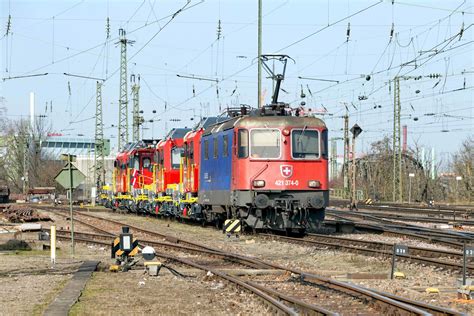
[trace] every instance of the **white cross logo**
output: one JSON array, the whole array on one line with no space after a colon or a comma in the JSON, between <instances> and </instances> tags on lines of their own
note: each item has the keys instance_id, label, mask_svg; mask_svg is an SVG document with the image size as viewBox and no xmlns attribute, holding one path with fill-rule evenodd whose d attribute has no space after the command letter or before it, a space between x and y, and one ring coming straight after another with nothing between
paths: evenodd
<instances>
[{"instance_id":1,"label":"white cross logo","mask_svg":"<svg viewBox=\"0 0 474 316\"><path fill-rule=\"evenodd\" d=\"M292 176L293 170L293 166L289 165L282 165L281 164L280 169L282 176L288 178Z\"/></svg>"}]
</instances>

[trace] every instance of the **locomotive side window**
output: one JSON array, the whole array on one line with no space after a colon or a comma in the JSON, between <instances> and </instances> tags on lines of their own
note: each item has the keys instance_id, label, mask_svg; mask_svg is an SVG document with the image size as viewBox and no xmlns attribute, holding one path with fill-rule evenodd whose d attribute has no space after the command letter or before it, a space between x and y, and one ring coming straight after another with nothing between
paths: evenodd
<instances>
[{"instance_id":1,"label":"locomotive side window","mask_svg":"<svg viewBox=\"0 0 474 316\"><path fill-rule=\"evenodd\" d=\"M204 140L204 159L207 160L209 159L209 142L206 138L206 140Z\"/></svg>"},{"instance_id":2,"label":"locomotive side window","mask_svg":"<svg viewBox=\"0 0 474 316\"><path fill-rule=\"evenodd\" d=\"M218 141L217 137L213 139L213 157L214 159L218 157Z\"/></svg>"},{"instance_id":3,"label":"locomotive side window","mask_svg":"<svg viewBox=\"0 0 474 316\"><path fill-rule=\"evenodd\" d=\"M238 130L238 158L246 158L248 157L249 147L248 135L248 131L243 129L239 129L241 130Z\"/></svg>"},{"instance_id":4,"label":"locomotive side window","mask_svg":"<svg viewBox=\"0 0 474 316\"><path fill-rule=\"evenodd\" d=\"M302 129L300 130L292 130L292 145L291 143L292 151L292 157L296 159L318 159L320 154L320 148L319 135L317 130L312 130Z\"/></svg>"},{"instance_id":5,"label":"locomotive side window","mask_svg":"<svg viewBox=\"0 0 474 316\"><path fill-rule=\"evenodd\" d=\"M133 167L135 170L139 170L140 165L139 164L139 157L135 156L133 159Z\"/></svg>"},{"instance_id":6,"label":"locomotive side window","mask_svg":"<svg viewBox=\"0 0 474 316\"><path fill-rule=\"evenodd\" d=\"M173 146L171 153L171 159L172 169L179 169L180 167L180 162L182 150L182 148L174 147Z\"/></svg>"},{"instance_id":7,"label":"locomotive side window","mask_svg":"<svg viewBox=\"0 0 474 316\"><path fill-rule=\"evenodd\" d=\"M327 130L323 130L322 133L321 138L321 154L323 158L327 159L328 157L328 132Z\"/></svg>"},{"instance_id":8,"label":"locomotive side window","mask_svg":"<svg viewBox=\"0 0 474 316\"><path fill-rule=\"evenodd\" d=\"M255 129L250 131L250 146L251 158L264 159L274 159L280 157L281 147L281 135L280 130L276 129Z\"/></svg>"},{"instance_id":9,"label":"locomotive side window","mask_svg":"<svg viewBox=\"0 0 474 316\"><path fill-rule=\"evenodd\" d=\"M228 135L224 135L223 138L223 150L222 155L223 157L227 157L228 155Z\"/></svg>"}]
</instances>

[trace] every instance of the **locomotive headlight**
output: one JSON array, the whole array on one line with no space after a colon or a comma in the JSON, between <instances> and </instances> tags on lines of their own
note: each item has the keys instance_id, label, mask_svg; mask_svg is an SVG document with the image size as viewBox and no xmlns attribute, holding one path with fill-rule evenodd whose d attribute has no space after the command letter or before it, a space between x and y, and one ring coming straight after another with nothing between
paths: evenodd
<instances>
[{"instance_id":1,"label":"locomotive headlight","mask_svg":"<svg viewBox=\"0 0 474 316\"><path fill-rule=\"evenodd\" d=\"M282 133L284 136L289 136L290 134L290 130L286 129L284 129L283 128Z\"/></svg>"},{"instance_id":2,"label":"locomotive headlight","mask_svg":"<svg viewBox=\"0 0 474 316\"><path fill-rule=\"evenodd\" d=\"M263 180L254 180L253 182L253 186L257 188L260 188L265 186L265 181Z\"/></svg>"},{"instance_id":3,"label":"locomotive headlight","mask_svg":"<svg viewBox=\"0 0 474 316\"><path fill-rule=\"evenodd\" d=\"M312 180L308 181L308 186L311 188L319 188L320 186L320 181L315 180Z\"/></svg>"}]
</instances>

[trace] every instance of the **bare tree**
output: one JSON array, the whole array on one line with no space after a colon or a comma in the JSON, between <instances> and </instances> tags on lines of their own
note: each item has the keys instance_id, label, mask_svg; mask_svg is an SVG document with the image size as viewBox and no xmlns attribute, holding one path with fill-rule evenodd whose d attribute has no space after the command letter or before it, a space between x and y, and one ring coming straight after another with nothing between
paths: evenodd
<instances>
[{"instance_id":1,"label":"bare tree","mask_svg":"<svg viewBox=\"0 0 474 316\"><path fill-rule=\"evenodd\" d=\"M41 144L47 136L48 127L44 124L42 120L37 120L35 126L31 128L29 120L22 119L14 121L6 120L2 122L3 130L4 149L3 154L0 158L0 179L4 180L14 193L23 191L24 185L29 187L44 186L55 186L54 180L54 176L60 168L61 163L53 160L41 153ZM28 179L28 183L24 182Z\"/></svg>"},{"instance_id":2,"label":"bare tree","mask_svg":"<svg viewBox=\"0 0 474 316\"><path fill-rule=\"evenodd\" d=\"M461 176L462 180L459 180L459 185L456 185L457 187L456 197L462 200L470 201L474 201L474 136L470 135L463 143L460 149L457 153L453 155L452 164L452 170L457 176Z\"/></svg>"}]
</instances>

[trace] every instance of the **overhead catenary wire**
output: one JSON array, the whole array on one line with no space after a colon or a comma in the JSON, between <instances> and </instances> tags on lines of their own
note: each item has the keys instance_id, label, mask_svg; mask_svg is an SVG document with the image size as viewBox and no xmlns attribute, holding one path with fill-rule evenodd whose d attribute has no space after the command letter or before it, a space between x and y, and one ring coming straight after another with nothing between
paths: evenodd
<instances>
[{"instance_id":1,"label":"overhead catenary wire","mask_svg":"<svg viewBox=\"0 0 474 316\"><path fill-rule=\"evenodd\" d=\"M318 31L313 32L298 40L289 44L286 46L277 50L275 53L277 53L285 50L304 41L309 38L327 29L332 26L337 24L348 19L366 11L382 3L383 1L381 0L374 3L369 6L362 9L333 22L322 28L317 30Z\"/></svg>"}]
</instances>

